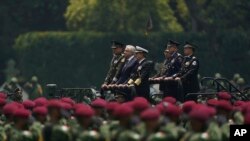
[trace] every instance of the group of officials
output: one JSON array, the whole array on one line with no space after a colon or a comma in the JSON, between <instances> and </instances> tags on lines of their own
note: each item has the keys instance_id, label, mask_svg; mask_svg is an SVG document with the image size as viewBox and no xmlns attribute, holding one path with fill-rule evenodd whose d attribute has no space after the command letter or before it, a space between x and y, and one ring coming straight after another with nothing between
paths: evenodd
<instances>
[{"instance_id":1,"label":"group of officials","mask_svg":"<svg viewBox=\"0 0 250 141\"><path fill-rule=\"evenodd\" d=\"M189 93L195 93L199 91L198 73L199 67L199 63L198 59L193 55L197 46L189 42L185 42L184 49L184 57L178 51L180 45L181 44L175 41L169 40L164 51L165 59L164 64L163 62L160 72L152 77L151 76L154 67L154 63L146 58L149 52L148 50L140 46L126 45L122 43L115 41L111 41L112 45L111 47L113 51L113 57L110 64L110 67L103 85L102 86L102 90L109 90L115 88L120 88L118 92L114 91L117 95L122 93L126 100L130 100L137 96L144 97L150 101L150 84L155 83L161 84L159 88L163 93L165 98L167 96L172 96L180 101L184 101L184 96ZM135 94L131 94L131 90L135 89Z\"/></svg>"}]
</instances>

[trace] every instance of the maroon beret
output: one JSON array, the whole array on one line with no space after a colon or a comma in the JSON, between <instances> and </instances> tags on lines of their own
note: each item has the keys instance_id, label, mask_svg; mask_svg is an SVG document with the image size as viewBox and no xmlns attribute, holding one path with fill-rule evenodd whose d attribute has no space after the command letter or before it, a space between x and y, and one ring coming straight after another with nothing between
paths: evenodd
<instances>
[{"instance_id":1,"label":"maroon beret","mask_svg":"<svg viewBox=\"0 0 250 141\"><path fill-rule=\"evenodd\" d=\"M78 107L75 111L75 116L78 117L85 117L89 118L94 116L95 112L94 111L91 107L87 106L82 106Z\"/></svg>"},{"instance_id":2,"label":"maroon beret","mask_svg":"<svg viewBox=\"0 0 250 141\"><path fill-rule=\"evenodd\" d=\"M148 109L143 111L140 115L141 119L144 120L155 120L159 119L160 115L160 113L157 109L151 108Z\"/></svg>"},{"instance_id":3,"label":"maroon beret","mask_svg":"<svg viewBox=\"0 0 250 141\"><path fill-rule=\"evenodd\" d=\"M5 99L7 98L7 95L5 93L1 92L0 93L0 98Z\"/></svg>"},{"instance_id":4,"label":"maroon beret","mask_svg":"<svg viewBox=\"0 0 250 141\"><path fill-rule=\"evenodd\" d=\"M40 97L34 100L35 104L35 106L47 106L48 100L47 99L43 97Z\"/></svg>"},{"instance_id":5,"label":"maroon beret","mask_svg":"<svg viewBox=\"0 0 250 141\"><path fill-rule=\"evenodd\" d=\"M19 108L24 109L24 105L18 102L13 102L11 103L15 105Z\"/></svg>"},{"instance_id":6,"label":"maroon beret","mask_svg":"<svg viewBox=\"0 0 250 141\"><path fill-rule=\"evenodd\" d=\"M33 114L38 115L46 116L48 112L47 107L43 106L37 106L39 107L35 107L33 110Z\"/></svg>"},{"instance_id":7,"label":"maroon beret","mask_svg":"<svg viewBox=\"0 0 250 141\"><path fill-rule=\"evenodd\" d=\"M35 102L34 102L30 100L27 100L23 101L22 105L23 103L24 108L29 109L31 109L35 107Z\"/></svg>"},{"instance_id":8,"label":"maroon beret","mask_svg":"<svg viewBox=\"0 0 250 141\"><path fill-rule=\"evenodd\" d=\"M182 111L188 114L196 104L194 101L187 101L183 103L182 107Z\"/></svg>"},{"instance_id":9,"label":"maroon beret","mask_svg":"<svg viewBox=\"0 0 250 141\"><path fill-rule=\"evenodd\" d=\"M115 108L113 115L114 113L114 116L119 118L122 117L127 117L133 114L133 110L131 106L125 104L121 104L123 105L119 105L119 106Z\"/></svg>"},{"instance_id":10,"label":"maroon beret","mask_svg":"<svg viewBox=\"0 0 250 141\"><path fill-rule=\"evenodd\" d=\"M71 104L73 106L75 103L76 102L72 99L68 97L64 97L60 99L62 100L60 101Z\"/></svg>"},{"instance_id":11,"label":"maroon beret","mask_svg":"<svg viewBox=\"0 0 250 141\"><path fill-rule=\"evenodd\" d=\"M146 98L142 97L135 97L133 101L141 101L148 102L148 100Z\"/></svg>"},{"instance_id":12,"label":"maroon beret","mask_svg":"<svg viewBox=\"0 0 250 141\"><path fill-rule=\"evenodd\" d=\"M135 98L131 104L132 108L135 110L140 112L148 108L149 106L149 102L147 100L143 99L140 99L139 96L136 100Z\"/></svg>"},{"instance_id":13,"label":"maroon beret","mask_svg":"<svg viewBox=\"0 0 250 141\"><path fill-rule=\"evenodd\" d=\"M216 107L218 104L218 100L216 99L211 99L207 100L207 105L209 106Z\"/></svg>"},{"instance_id":14,"label":"maroon beret","mask_svg":"<svg viewBox=\"0 0 250 141\"><path fill-rule=\"evenodd\" d=\"M247 113L244 117L244 124L250 124L250 113Z\"/></svg>"},{"instance_id":15,"label":"maroon beret","mask_svg":"<svg viewBox=\"0 0 250 141\"><path fill-rule=\"evenodd\" d=\"M234 108L233 107L229 101L225 100L219 100L218 103L217 107L224 110L229 111L230 111Z\"/></svg>"},{"instance_id":16,"label":"maroon beret","mask_svg":"<svg viewBox=\"0 0 250 141\"><path fill-rule=\"evenodd\" d=\"M62 102L61 104L63 109L68 110L72 110L73 108L73 106L72 105L68 103Z\"/></svg>"},{"instance_id":17,"label":"maroon beret","mask_svg":"<svg viewBox=\"0 0 250 141\"><path fill-rule=\"evenodd\" d=\"M6 103L6 99L0 98L0 105L1 107L5 105Z\"/></svg>"},{"instance_id":18,"label":"maroon beret","mask_svg":"<svg viewBox=\"0 0 250 141\"><path fill-rule=\"evenodd\" d=\"M169 103L165 106L164 107L164 103L162 103L163 113L164 114L168 116L172 116L176 117L180 116L181 112L182 112L180 108L175 105Z\"/></svg>"},{"instance_id":19,"label":"maroon beret","mask_svg":"<svg viewBox=\"0 0 250 141\"><path fill-rule=\"evenodd\" d=\"M245 104L245 102L243 101L238 100L240 101L235 101L233 105L236 106L241 106Z\"/></svg>"},{"instance_id":20,"label":"maroon beret","mask_svg":"<svg viewBox=\"0 0 250 141\"><path fill-rule=\"evenodd\" d=\"M118 107L120 104L117 102L108 102L106 106L106 110L110 112L113 112L117 106Z\"/></svg>"},{"instance_id":21,"label":"maroon beret","mask_svg":"<svg viewBox=\"0 0 250 141\"><path fill-rule=\"evenodd\" d=\"M12 103L8 103L10 104L7 104L3 107L3 111L4 115L13 115L15 111L18 107L14 104Z\"/></svg>"},{"instance_id":22,"label":"maroon beret","mask_svg":"<svg viewBox=\"0 0 250 141\"><path fill-rule=\"evenodd\" d=\"M16 109L13 116L17 118L25 118L25 119L29 118L30 114L30 111L25 109Z\"/></svg>"},{"instance_id":23,"label":"maroon beret","mask_svg":"<svg viewBox=\"0 0 250 141\"><path fill-rule=\"evenodd\" d=\"M161 101L171 103L172 104L176 104L176 99L173 97L172 97L168 96L170 97L166 97Z\"/></svg>"},{"instance_id":24,"label":"maroon beret","mask_svg":"<svg viewBox=\"0 0 250 141\"><path fill-rule=\"evenodd\" d=\"M106 106L106 101L103 99L99 98L97 99L93 101L92 100L91 106L97 108L105 108Z\"/></svg>"},{"instance_id":25,"label":"maroon beret","mask_svg":"<svg viewBox=\"0 0 250 141\"><path fill-rule=\"evenodd\" d=\"M200 110L193 110L189 113L189 117L192 119L193 119L204 122L204 121L208 120L210 116L209 112L207 112L207 111L203 109L198 109Z\"/></svg>"},{"instance_id":26,"label":"maroon beret","mask_svg":"<svg viewBox=\"0 0 250 141\"><path fill-rule=\"evenodd\" d=\"M245 114L250 113L250 102L246 102L243 106L242 104L242 113Z\"/></svg>"},{"instance_id":27,"label":"maroon beret","mask_svg":"<svg viewBox=\"0 0 250 141\"><path fill-rule=\"evenodd\" d=\"M58 109L62 108L62 104L61 101L60 101L56 99L51 99L53 100L49 100L48 103L47 107L50 108L60 108Z\"/></svg>"},{"instance_id":28,"label":"maroon beret","mask_svg":"<svg viewBox=\"0 0 250 141\"><path fill-rule=\"evenodd\" d=\"M231 98L231 96L229 92L219 92L217 96L218 96L219 99L226 100L230 100Z\"/></svg>"}]
</instances>

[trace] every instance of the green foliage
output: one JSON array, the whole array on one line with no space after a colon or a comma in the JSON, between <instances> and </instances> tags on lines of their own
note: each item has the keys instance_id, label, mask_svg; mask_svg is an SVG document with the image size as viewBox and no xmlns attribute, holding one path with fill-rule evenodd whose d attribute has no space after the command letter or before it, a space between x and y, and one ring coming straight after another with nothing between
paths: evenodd
<instances>
[{"instance_id":1,"label":"green foliage","mask_svg":"<svg viewBox=\"0 0 250 141\"><path fill-rule=\"evenodd\" d=\"M200 72L202 76L213 76L215 72L220 72L230 78L235 72L239 72L246 78L250 78L249 71L250 71L250 67L244 64L247 64L250 50L246 47L250 45L247 34L239 33L230 34L222 33L216 36L217 41L213 42L207 40L211 36L204 34L194 34L172 33L159 32L150 34L150 36L146 37L142 34L134 33L110 33L86 32L34 32L21 35L16 39L15 49L18 53L19 62L19 66L24 76L28 78L35 74L41 78L43 84L48 83L56 83L63 87L79 87L98 86L103 82L108 69L110 60L112 56L110 46L110 40L115 39L128 44L140 45L150 50L149 57L156 62L160 62L164 60L163 52L166 43L169 38L179 41L183 43L186 40L192 41L199 46L196 53L200 61L201 65ZM181 46L179 50L183 50Z\"/></svg>"},{"instance_id":2,"label":"green foliage","mask_svg":"<svg viewBox=\"0 0 250 141\"><path fill-rule=\"evenodd\" d=\"M57 30L65 30L65 20L63 14L65 11L68 4L68 0L0 0L0 18L1 16L0 25L0 50L1 48L0 55L0 68L3 69L6 67L5 63L11 58L18 59L14 57L17 56L16 55L12 48L13 44L14 44L14 40L19 34L31 31ZM3 71L0 71L0 82L3 82L4 77Z\"/></svg>"},{"instance_id":3,"label":"green foliage","mask_svg":"<svg viewBox=\"0 0 250 141\"><path fill-rule=\"evenodd\" d=\"M65 14L65 17L67 21L67 26L71 29L75 30L82 29L86 31L90 31L121 32L137 32L144 33L146 28L146 23L150 14L154 22L153 24L155 32L161 30L172 32L177 32L182 31L182 27L178 23L176 19L173 14L173 12L169 6L166 0L153 1L151 0L138 1L134 0L70 0L70 5L69 5Z\"/></svg>"}]
</instances>

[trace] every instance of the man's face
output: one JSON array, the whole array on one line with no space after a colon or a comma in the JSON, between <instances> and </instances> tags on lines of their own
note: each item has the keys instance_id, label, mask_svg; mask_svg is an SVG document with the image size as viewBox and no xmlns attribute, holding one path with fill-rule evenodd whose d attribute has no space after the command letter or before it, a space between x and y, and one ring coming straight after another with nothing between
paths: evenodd
<instances>
[{"instance_id":1,"label":"man's face","mask_svg":"<svg viewBox=\"0 0 250 141\"><path fill-rule=\"evenodd\" d=\"M202 130L203 126L204 123L200 121L192 119L191 118L190 123L191 127L193 131L200 132Z\"/></svg>"},{"instance_id":2,"label":"man's face","mask_svg":"<svg viewBox=\"0 0 250 141\"><path fill-rule=\"evenodd\" d=\"M123 51L124 50L120 47L115 47L117 48L112 48L113 54L118 55L122 53Z\"/></svg>"},{"instance_id":3,"label":"man's face","mask_svg":"<svg viewBox=\"0 0 250 141\"><path fill-rule=\"evenodd\" d=\"M168 59L172 56L171 55L169 51L166 52L165 50L164 54L166 59Z\"/></svg>"},{"instance_id":4,"label":"man's face","mask_svg":"<svg viewBox=\"0 0 250 141\"><path fill-rule=\"evenodd\" d=\"M127 59L133 55L133 52L127 48L124 50L124 57Z\"/></svg>"},{"instance_id":5,"label":"man's face","mask_svg":"<svg viewBox=\"0 0 250 141\"><path fill-rule=\"evenodd\" d=\"M192 55L193 54L193 50L190 48L184 48L184 55L187 56Z\"/></svg>"},{"instance_id":6,"label":"man's face","mask_svg":"<svg viewBox=\"0 0 250 141\"><path fill-rule=\"evenodd\" d=\"M168 47L169 53L172 54L177 51L177 47L173 45L172 45Z\"/></svg>"},{"instance_id":7,"label":"man's face","mask_svg":"<svg viewBox=\"0 0 250 141\"><path fill-rule=\"evenodd\" d=\"M144 59L144 57L143 53L139 52L135 54L135 56L137 60L141 60L143 57Z\"/></svg>"},{"instance_id":8,"label":"man's face","mask_svg":"<svg viewBox=\"0 0 250 141\"><path fill-rule=\"evenodd\" d=\"M124 103L126 101L124 96L120 95L117 95L115 98L116 102L120 103Z\"/></svg>"}]
</instances>

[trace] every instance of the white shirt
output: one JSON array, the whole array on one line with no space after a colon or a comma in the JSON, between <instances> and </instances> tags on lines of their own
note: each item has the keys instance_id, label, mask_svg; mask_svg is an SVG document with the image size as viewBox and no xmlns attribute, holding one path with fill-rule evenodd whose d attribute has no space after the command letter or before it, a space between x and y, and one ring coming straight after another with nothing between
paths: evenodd
<instances>
[{"instance_id":1,"label":"white shirt","mask_svg":"<svg viewBox=\"0 0 250 141\"><path fill-rule=\"evenodd\" d=\"M129 62L134 58L134 55L131 56L131 57L126 60Z\"/></svg>"},{"instance_id":2,"label":"white shirt","mask_svg":"<svg viewBox=\"0 0 250 141\"><path fill-rule=\"evenodd\" d=\"M143 61L146 59L144 58L140 60L139 63L140 65L142 62Z\"/></svg>"}]
</instances>

